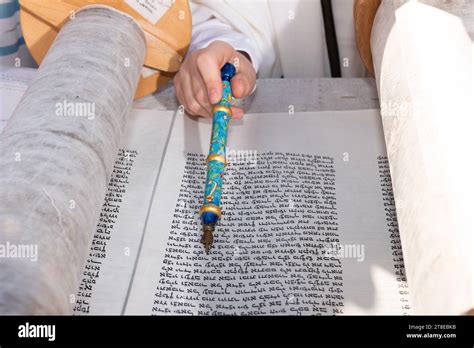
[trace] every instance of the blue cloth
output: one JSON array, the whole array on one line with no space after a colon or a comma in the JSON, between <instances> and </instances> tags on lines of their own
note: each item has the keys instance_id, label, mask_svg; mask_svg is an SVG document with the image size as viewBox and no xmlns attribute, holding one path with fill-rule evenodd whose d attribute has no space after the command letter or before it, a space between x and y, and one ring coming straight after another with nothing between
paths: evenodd
<instances>
[{"instance_id":1,"label":"blue cloth","mask_svg":"<svg viewBox=\"0 0 474 348\"><path fill-rule=\"evenodd\" d=\"M36 65L30 55L26 47L19 23L19 4L17 0L0 1L0 66L7 67L35 67Z\"/></svg>"},{"instance_id":2,"label":"blue cloth","mask_svg":"<svg viewBox=\"0 0 474 348\"><path fill-rule=\"evenodd\" d=\"M4 3L0 3L0 19L6 18L14 16L17 11L19 11L19 5L18 0L11 0L8 2Z\"/></svg>"}]
</instances>

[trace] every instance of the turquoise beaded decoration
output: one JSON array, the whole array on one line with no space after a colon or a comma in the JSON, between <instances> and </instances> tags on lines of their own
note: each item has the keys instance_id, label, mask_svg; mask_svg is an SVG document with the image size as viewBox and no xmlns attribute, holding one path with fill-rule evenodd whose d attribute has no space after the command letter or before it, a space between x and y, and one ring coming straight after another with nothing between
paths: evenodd
<instances>
[{"instance_id":1,"label":"turquoise beaded decoration","mask_svg":"<svg viewBox=\"0 0 474 348\"><path fill-rule=\"evenodd\" d=\"M201 209L201 219L204 226L209 226L213 230L216 223L220 217L220 205L222 190L222 184L226 161L226 148L228 127L231 114L232 95L230 79L235 75L235 68L231 63L226 63L221 70L222 86L222 98L213 108L213 121L209 155L207 158L207 173L203 205Z\"/></svg>"}]
</instances>

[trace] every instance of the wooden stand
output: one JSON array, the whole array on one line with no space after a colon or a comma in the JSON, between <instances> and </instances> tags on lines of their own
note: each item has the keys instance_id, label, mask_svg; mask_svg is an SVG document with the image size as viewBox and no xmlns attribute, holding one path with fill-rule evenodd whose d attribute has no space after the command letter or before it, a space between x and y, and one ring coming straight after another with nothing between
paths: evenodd
<instances>
[{"instance_id":1,"label":"wooden stand","mask_svg":"<svg viewBox=\"0 0 474 348\"><path fill-rule=\"evenodd\" d=\"M370 41L373 23L377 11L382 0L355 0L354 4L353 13L355 29L355 38L357 47L362 61L367 69L373 77L374 73Z\"/></svg>"},{"instance_id":2,"label":"wooden stand","mask_svg":"<svg viewBox=\"0 0 474 348\"><path fill-rule=\"evenodd\" d=\"M137 98L153 93L172 78L178 69L188 50L191 37L192 20L188 0L175 0L173 5L166 11L156 24L151 23L122 0L20 0L20 20L25 42L32 56L38 64L40 64L62 26L69 20L74 18L75 12L84 6L98 4L107 5L130 15L137 21L144 31L147 43L147 52L144 65L149 68L147 76L141 75L135 96Z\"/></svg>"}]
</instances>

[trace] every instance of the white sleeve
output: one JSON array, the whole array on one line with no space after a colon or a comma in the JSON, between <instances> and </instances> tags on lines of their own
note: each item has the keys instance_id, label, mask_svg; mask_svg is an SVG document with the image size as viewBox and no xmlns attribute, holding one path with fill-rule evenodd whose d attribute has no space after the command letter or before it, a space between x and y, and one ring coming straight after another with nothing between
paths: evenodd
<instances>
[{"instance_id":1,"label":"white sleeve","mask_svg":"<svg viewBox=\"0 0 474 348\"><path fill-rule=\"evenodd\" d=\"M256 72L258 72L259 65L258 56L255 51L255 47L250 38L246 35L236 30L228 24L222 22L216 18L212 18L197 24L193 25L191 42L188 53L189 53L197 49L205 48L214 41L218 40L223 41L231 45L235 50L244 51L249 55L253 66Z\"/></svg>"}]
</instances>

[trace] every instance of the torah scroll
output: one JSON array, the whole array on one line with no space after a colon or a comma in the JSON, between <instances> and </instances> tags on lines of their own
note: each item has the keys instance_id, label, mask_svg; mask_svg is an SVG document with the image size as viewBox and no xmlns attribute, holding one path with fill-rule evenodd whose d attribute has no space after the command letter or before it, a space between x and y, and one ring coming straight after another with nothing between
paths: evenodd
<instances>
[{"instance_id":1,"label":"torah scroll","mask_svg":"<svg viewBox=\"0 0 474 348\"><path fill-rule=\"evenodd\" d=\"M71 314L74 299L86 255L98 217L111 170L131 107L145 53L145 38L141 29L130 16L105 6L91 6L80 10L61 30L41 65L35 78L15 110L0 139L0 243L10 255L0 258L0 314ZM28 251L31 257L18 257Z\"/></svg>"},{"instance_id":2,"label":"torah scroll","mask_svg":"<svg viewBox=\"0 0 474 348\"><path fill-rule=\"evenodd\" d=\"M472 42L460 17L431 5L443 6L442 1L426 1L427 3L386 0L382 2L376 16L372 32L371 45L388 156L391 169L394 194L408 281L416 313L433 314L461 314L474 308L473 289L473 247L474 219L472 199L474 192L472 180L473 167L472 152L474 148L472 94L473 96ZM472 11L472 6L466 4L466 10Z\"/></svg>"}]
</instances>

